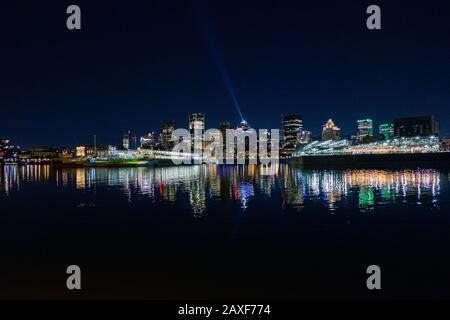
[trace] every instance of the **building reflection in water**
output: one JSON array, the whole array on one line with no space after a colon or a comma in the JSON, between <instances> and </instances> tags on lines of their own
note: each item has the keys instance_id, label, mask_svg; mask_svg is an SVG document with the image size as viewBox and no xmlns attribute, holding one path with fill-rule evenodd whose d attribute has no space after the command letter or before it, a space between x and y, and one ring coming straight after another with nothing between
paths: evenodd
<instances>
[{"instance_id":1,"label":"building reflection in water","mask_svg":"<svg viewBox=\"0 0 450 320\"><path fill-rule=\"evenodd\" d=\"M374 170L356 170L336 171L328 170L304 171L288 165L281 164L268 167L252 165L230 166L184 166L153 168L68 168L52 169L47 165L14 166L10 165L1 167L0 184L1 195L8 197L12 192L20 190L20 185L24 183L47 182L54 182L57 187L68 188L88 192L104 187L120 190L130 203L137 197L147 197L169 203L180 201L187 201L195 217L201 217L207 208L209 202L218 202L227 206L235 205L244 211L257 203L255 199L280 203L283 209L304 210L308 201L317 202L327 207L329 211L333 212L353 195L357 198L360 211L372 210L376 205L398 202L409 202L413 199L418 204L431 199L431 203L437 204L441 183L439 170L404 170L396 171Z\"/></svg>"},{"instance_id":2,"label":"building reflection in water","mask_svg":"<svg viewBox=\"0 0 450 320\"><path fill-rule=\"evenodd\" d=\"M10 192L19 191L20 189L21 182L44 182L49 181L50 177L50 165L29 165L25 166L9 165L0 166L0 194L5 194L3 195L9 196Z\"/></svg>"}]
</instances>

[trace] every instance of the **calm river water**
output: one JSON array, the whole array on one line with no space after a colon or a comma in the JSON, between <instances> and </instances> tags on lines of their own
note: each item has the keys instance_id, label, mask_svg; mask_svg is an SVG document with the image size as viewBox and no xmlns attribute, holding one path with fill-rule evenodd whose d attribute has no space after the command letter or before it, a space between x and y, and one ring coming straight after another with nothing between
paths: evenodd
<instances>
[{"instance_id":1,"label":"calm river water","mask_svg":"<svg viewBox=\"0 0 450 320\"><path fill-rule=\"evenodd\" d=\"M284 164L267 169L256 166L194 166L151 168L134 168L58 169L47 166L0 166L0 239L2 246L0 298L139 298L162 299L268 298L283 299L340 298L450 298L450 196L449 173L431 169L388 171L379 170L307 171ZM82 292L73 292L66 289L66 267L72 264L80 265L82 272ZM382 289L375 292L366 289L366 268L373 264L381 266Z\"/></svg>"}]
</instances>

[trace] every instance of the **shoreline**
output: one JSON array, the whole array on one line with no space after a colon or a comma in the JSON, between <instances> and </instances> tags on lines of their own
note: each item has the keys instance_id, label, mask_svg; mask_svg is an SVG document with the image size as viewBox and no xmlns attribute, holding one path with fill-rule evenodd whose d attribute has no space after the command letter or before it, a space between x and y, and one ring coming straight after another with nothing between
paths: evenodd
<instances>
[{"instance_id":1,"label":"shoreline","mask_svg":"<svg viewBox=\"0 0 450 320\"><path fill-rule=\"evenodd\" d=\"M307 169L415 169L419 168L450 169L450 152L440 152L438 153L399 153L385 154L331 155L325 155L303 156L289 159L289 163Z\"/></svg>"},{"instance_id":2,"label":"shoreline","mask_svg":"<svg viewBox=\"0 0 450 320\"><path fill-rule=\"evenodd\" d=\"M439 168L450 169L450 152L441 152L437 153L413 153L369 154L327 155L314 155L302 156L285 159L280 159L279 164L287 164L300 167L304 169L396 169ZM153 160L138 160L98 161L94 162L82 161L74 161L48 160L24 162L0 162L1 166L15 165L19 166L30 165L49 165L56 168L125 168L148 167L175 167L180 165L174 164L171 160L165 159ZM230 164L211 164L220 166L235 165L243 165L238 163ZM192 163L193 164L182 164L182 166L189 166L200 165ZM244 164L249 166L249 163Z\"/></svg>"}]
</instances>

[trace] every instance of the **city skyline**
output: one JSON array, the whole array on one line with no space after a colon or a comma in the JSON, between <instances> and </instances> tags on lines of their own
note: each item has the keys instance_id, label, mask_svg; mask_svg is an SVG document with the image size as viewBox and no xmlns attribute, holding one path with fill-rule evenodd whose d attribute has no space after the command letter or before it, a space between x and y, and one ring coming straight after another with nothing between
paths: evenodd
<instances>
[{"instance_id":1,"label":"city skyline","mask_svg":"<svg viewBox=\"0 0 450 320\"><path fill-rule=\"evenodd\" d=\"M125 130L122 134L117 136L114 142L110 141L103 141L97 145L98 133L88 136L84 142L76 145L62 144L64 145L49 145L43 144L24 147L21 145L15 144L23 149L44 147L45 148L74 148L83 145L123 146L126 149L135 149L143 144L148 143L146 140L150 138L153 142L158 142L165 144L169 143L174 129L183 128L191 130L192 122L192 117L202 116L202 134L209 129L219 129L224 134L221 125L231 123L227 121L222 121L215 126L209 126L204 113L190 113L188 116L189 119L184 127L176 125L175 121L170 119L165 119L162 123L159 129L152 128L140 133L132 129ZM342 134L341 128L336 127L339 132L337 139L344 139L357 140L366 143L371 141L361 141L361 122L370 121L370 134L367 135L375 140L386 139L385 133L382 127L388 125L392 126L392 131L394 130L394 122L406 120L423 120L429 118L435 121L436 129L434 135L447 139L449 138L439 134L438 126L438 122L433 115L413 115L413 116L397 118L378 124L374 123L372 119L359 119L355 121L353 131L347 130L350 133ZM285 115L281 114L281 121L278 127L269 129L278 129L282 132L285 132L286 119L299 117L300 121L300 135L297 142L291 141L293 143L307 143L316 140L327 140L324 136L325 130L328 126L336 126L330 117L322 126L321 130L318 132L311 131L304 123L303 116L299 115ZM242 120L235 125L231 124L229 129L236 129L244 123L248 128L257 129L268 129L266 128L256 128L248 124L246 120ZM14 138L6 136L0 138L6 140L15 142ZM411 135L396 134L392 132L392 137L407 136L415 136ZM308 135L307 141L303 141L303 133ZM284 140L282 135L280 140ZM377 124L377 130L374 129ZM334 140L334 138L329 139Z\"/></svg>"},{"instance_id":2,"label":"city skyline","mask_svg":"<svg viewBox=\"0 0 450 320\"><path fill-rule=\"evenodd\" d=\"M276 7L269 1L255 2L249 1L237 8L233 3L218 2L214 6L196 1L176 5L166 1L155 1L153 6L142 4L124 7L113 3L107 8L98 4L80 1L83 12L83 30L71 32L65 28L65 5L31 4L25 7L8 3L9 15L3 19L2 26L8 36L3 41L5 59L12 62L4 66L0 84L4 90L0 98L0 103L13 121L7 121L1 126L0 135L14 139L18 145L26 147L42 145L69 146L84 144L96 133L100 143L116 143L121 134L131 129L141 134L148 131L158 130L165 119L172 119L183 128L190 111L207 114L208 123L217 125L224 120L237 124L243 116L255 128L279 128L280 113L303 115L306 128L318 135L327 118L332 118L346 135L354 134L354 122L360 117L368 117L378 124L399 117L432 113L440 120L443 135L449 135L450 119L449 67L447 60L450 50L445 32L450 26L440 13L445 11L445 3L425 8L411 5L406 13L400 4L378 1L383 11L383 29L370 33L365 26L365 5L352 3L342 7L336 3L327 5L286 3ZM238 102L242 117L236 109L234 97ZM229 85L233 90L234 99L229 92ZM215 48L211 54L211 40ZM226 77L218 68L226 70ZM205 27L209 38L205 39Z\"/></svg>"},{"instance_id":3,"label":"city skyline","mask_svg":"<svg viewBox=\"0 0 450 320\"><path fill-rule=\"evenodd\" d=\"M450 300L450 232L450 0L430 0L425 3L405 1L193 0L69 1L2 2L0 96L0 185L2 254L0 300L147 300L149 313L181 318L264 317L288 318L303 311L302 304L309 301Z\"/></svg>"}]
</instances>

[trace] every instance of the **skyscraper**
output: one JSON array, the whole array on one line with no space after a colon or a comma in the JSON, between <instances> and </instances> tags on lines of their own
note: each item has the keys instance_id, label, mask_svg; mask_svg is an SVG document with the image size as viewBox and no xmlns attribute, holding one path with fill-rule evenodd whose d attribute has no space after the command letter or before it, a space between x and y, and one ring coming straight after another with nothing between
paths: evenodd
<instances>
[{"instance_id":1,"label":"skyscraper","mask_svg":"<svg viewBox=\"0 0 450 320\"><path fill-rule=\"evenodd\" d=\"M372 119L360 119L362 120L357 120L358 128L357 139L361 141L362 140L366 137L373 137L373 123Z\"/></svg>"},{"instance_id":2,"label":"skyscraper","mask_svg":"<svg viewBox=\"0 0 450 320\"><path fill-rule=\"evenodd\" d=\"M438 135L438 123L432 115L427 115L429 116L424 116L403 118L399 118L394 120L394 132L395 136L400 137L430 136Z\"/></svg>"},{"instance_id":3,"label":"skyscraper","mask_svg":"<svg viewBox=\"0 0 450 320\"><path fill-rule=\"evenodd\" d=\"M130 149L134 150L137 149L137 140L136 135L133 131L129 131L130 137Z\"/></svg>"},{"instance_id":4,"label":"skyscraper","mask_svg":"<svg viewBox=\"0 0 450 320\"><path fill-rule=\"evenodd\" d=\"M295 151L297 146L301 141L302 137L303 125L303 118L298 115L288 115L282 117L282 154L286 156L291 155Z\"/></svg>"},{"instance_id":5,"label":"skyscraper","mask_svg":"<svg viewBox=\"0 0 450 320\"><path fill-rule=\"evenodd\" d=\"M172 120L165 120L163 124L163 127L161 133L161 140L162 148L166 150L170 150L173 146L173 142L171 141L172 137L172 134L174 130L174 121Z\"/></svg>"},{"instance_id":6,"label":"skyscraper","mask_svg":"<svg viewBox=\"0 0 450 320\"><path fill-rule=\"evenodd\" d=\"M129 132L128 132L124 134L122 140L122 145L125 150L128 150L130 147L130 136Z\"/></svg>"},{"instance_id":7,"label":"skyscraper","mask_svg":"<svg viewBox=\"0 0 450 320\"><path fill-rule=\"evenodd\" d=\"M244 120L242 120L238 125L236 129L239 130L246 131L250 129L251 129L249 124Z\"/></svg>"},{"instance_id":8,"label":"skyscraper","mask_svg":"<svg viewBox=\"0 0 450 320\"><path fill-rule=\"evenodd\" d=\"M382 140L390 140L394 138L394 124L392 123L384 123L379 126L379 133Z\"/></svg>"},{"instance_id":9,"label":"skyscraper","mask_svg":"<svg viewBox=\"0 0 450 320\"><path fill-rule=\"evenodd\" d=\"M340 140L341 138L341 134L340 130L334 123L330 118L325 125L324 125L322 133L322 139L323 141L334 140Z\"/></svg>"},{"instance_id":10,"label":"skyscraper","mask_svg":"<svg viewBox=\"0 0 450 320\"><path fill-rule=\"evenodd\" d=\"M241 158L248 159L257 157L257 151L252 148L251 142L251 138L250 138L254 133L256 138L256 130L252 128L246 120L242 120L238 125L234 131L235 135L239 137L248 136L248 138L245 138L245 151L240 151L239 148L236 151L236 156L238 159ZM255 142L257 146L257 141L255 141Z\"/></svg>"},{"instance_id":11,"label":"skyscraper","mask_svg":"<svg viewBox=\"0 0 450 320\"><path fill-rule=\"evenodd\" d=\"M191 143L193 148L198 148L196 149L202 148L203 134L204 134L205 126L205 117L203 113L194 113L189 115L189 129L191 137Z\"/></svg>"},{"instance_id":12,"label":"skyscraper","mask_svg":"<svg viewBox=\"0 0 450 320\"><path fill-rule=\"evenodd\" d=\"M132 132L134 131L129 130L128 132L124 134L122 140L122 144L123 148L127 150L130 149L136 149L137 145L136 144L136 135Z\"/></svg>"},{"instance_id":13,"label":"skyscraper","mask_svg":"<svg viewBox=\"0 0 450 320\"><path fill-rule=\"evenodd\" d=\"M230 122L220 122L219 124L219 128L218 128L222 134L223 139L227 138L226 137L226 131L227 129L231 129L231 125Z\"/></svg>"},{"instance_id":14,"label":"skyscraper","mask_svg":"<svg viewBox=\"0 0 450 320\"><path fill-rule=\"evenodd\" d=\"M226 131L227 129L231 129L231 123L226 121L218 123L220 124L218 128L222 135L222 137L223 141L222 142L225 149L226 139Z\"/></svg>"}]
</instances>

